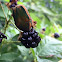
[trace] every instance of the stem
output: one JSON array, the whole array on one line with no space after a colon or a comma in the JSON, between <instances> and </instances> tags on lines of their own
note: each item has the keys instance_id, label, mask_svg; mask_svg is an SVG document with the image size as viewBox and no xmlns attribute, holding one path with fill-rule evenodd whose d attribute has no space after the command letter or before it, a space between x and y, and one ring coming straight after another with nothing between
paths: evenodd
<instances>
[{"instance_id":1,"label":"stem","mask_svg":"<svg viewBox=\"0 0 62 62\"><path fill-rule=\"evenodd\" d=\"M0 4L3 11L4 15L6 19L6 23L8 21L4 11L4 9L2 5L3 4Z\"/></svg>"},{"instance_id":2,"label":"stem","mask_svg":"<svg viewBox=\"0 0 62 62\"><path fill-rule=\"evenodd\" d=\"M23 32L23 31L18 29L14 23L10 20L10 21L19 32Z\"/></svg>"},{"instance_id":3,"label":"stem","mask_svg":"<svg viewBox=\"0 0 62 62\"><path fill-rule=\"evenodd\" d=\"M4 33L5 35L9 22L8 20L5 24Z\"/></svg>"},{"instance_id":4,"label":"stem","mask_svg":"<svg viewBox=\"0 0 62 62\"><path fill-rule=\"evenodd\" d=\"M32 53L34 58L34 62L38 62L37 59L37 57L36 56L33 48L30 48L30 49Z\"/></svg>"},{"instance_id":5,"label":"stem","mask_svg":"<svg viewBox=\"0 0 62 62\"><path fill-rule=\"evenodd\" d=\"M8 41L4 42L3 43L3 44L7 44L14 43L20 43L22 41L12 41L6 42Z\"/></svg>"},{"instance_id":6,"label":"stem","mask_svg":"<svg viewBox=\"0 0 62 62\"><path fill-rule=\"evenodd\" d=\"M6 33L6 29L7 29L9 23L5 14L4 9L1 3L1 7L3 11L4 15L6 19L5 23L4 34Z\"/></svg>"}]
</instances>

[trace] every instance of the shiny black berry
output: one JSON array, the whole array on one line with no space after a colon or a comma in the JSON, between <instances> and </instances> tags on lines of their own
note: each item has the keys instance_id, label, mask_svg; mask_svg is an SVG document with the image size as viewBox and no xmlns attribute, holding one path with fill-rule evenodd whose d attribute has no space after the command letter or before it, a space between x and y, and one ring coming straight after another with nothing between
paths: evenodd
<instances>
[{"instance_id":1,"label":"shiny black berry","mask_svg":"<svg viewBox=\"0 0 62 62\"><path fill-rule=\"evenodd\" d=\"M28 37L28 41L32 41L32 37L30 37L32 36Z\"/></svg>"},{"instance_id":2,"label":"shiny black berry","mask_svg":"<svg viewBox=\"0 0 62 62\"><path fill-rule=\"evenodd\" d=\"M37 43L33 42L32 43L31 45L30 43L30 47L34 48L38 46Z\"/></svg>"},{"instance_id":3,"label":"shiny black berry","mask_svg":"<svg viewBox=\"0 0 62 62\"><path fill-rule=\"evenodd\" d=\"M27 36L28 34L28 32L24 32L23 34Z\"/></svg>"},{"instance_id":4,"label":"shiny black berry","mask_svg":"<svg viewBox=\"0 0 62 62\"><path fill-rule=\"evenodd\" d=\"M11 3L13 0L10 0Z\"/></svg>"},{"instance_id":5,"label":"shiny black berry","mask_svg":"<svg viewBox=\"0 0 62 62\"><path fill-rule=\"evenodd\" d=\"M38 35L35 40L36 43L38 44L41 40L41 39Z\"/></svg>"},{"instance_id":6,"label":"shiny black berry","mask_svg":"<svg viewBox=\"0 0 62 62\"><path fill-rule=\"evenodd\" d=\"M13 5L10 5L10 8L15 7L15 4L11 4Z\"/></svg>"},{"instance_id":7,"label":"shiny black berry","mask_svg":"<svg viewBox=\"0 0 62 62\"><path fill-rule=\"evenodd\" d=\"M30 44L31 44L33 39L32 39L31 35L29 38L28 36L27 43Z\"/></svg>"},{"instance_id":8,"label":"shiny black berry","mask_svg":"<svg viewBox=\"0 0 62 62\"><path fill-rule=\"evenodd\" d=\"M7 38L4 34L0 32L0 43L1 43L3 38L6 38L7 40Z\"/></svg>"},{"instance_id":9,"label":"shiny black berry","mask_svg":"<svg viewBox=\"0 0 62 62\"><path fill-rule=\"evenodd\" d=\"M22 37L27 38L28 38L28 32L23 32L23 33Z\"/></svg>"},{"instance_id":10,"label":"shiny black berry","mask_svg":"<svg viewBox=\"0 0 62 62\"><path fill-rule=\"evenodd\" d=\"M29 31L29 35L35 34L34 33L34 31L36 30L32 29Z\"/></svg>"},{"instance_id":11,"label":"shiny black berry","mask_svg":"<svg viewBox=\"0 0 62 62\"><path fill-rule=\"evenodd\" d=\"M17 2L13 3L16 5L17 5Z\"/></svg>"},{"instance_id":12,"label":"shiny black berry","mask_svg":"<svg viewBox=\"0 0 62 62\"><path fill-rule=\"evenodd\" d=\"M38 33L34 33L32 36L33 38L34 36L34 38L38 36Z\"/></svg>"},{"instance_id":13,"label":"shiny black berry","mask_svg":"<svg viewBox=\"0 0 62 62\"><path fill-rule=\"evenodd\" d=\"M22 38L21 37L21 42L24 43L26 43L26 39Z\"/></svg>"},{"instance_id":14,"label":"shiny black berry","mask_svg":"<svg viewBox=\"0 0 62 62\"><path fill-rule=\"evenodd\" d=\"M24 44L26 43L26 40L22 38L21 39L21 43Z\"/></svg>"},{"instance_id":15,"label":"shiny black berry","mask_svg":"<svg viewBox=\"0 0 62 62\"><path fill-rule=\"evenodd\" d=\"M2 42L2 38L0 38L0 44Z\"/></svg>"},{"instance_id":16,"label":"shiny black berry","mask_svg":"<svg viewBox=\"0 0 62 62\"><path fill-rule=\"evenodd\" d=\"M47 30L45 29L47 28L42 28L43 31Z\"/></svg>"},{"instance_id":17,"label":"shiny black berry","mask_svg":"<svg viewBox=\"0 0 62 62\"><path fill-rule=\"evenodd\" d=\"M7 40L7 38L4 34L0 32L0 38L6 38Z\"/></svg>"},{"instance_id":18,"label":"shiny black berry","mask_svg":"<svg viewBox=\"0 0 62 62\"><path fill-rule=\"evenodd\" d=\"M60 36L58 33L54 33L54 37L57 38L61 37Z\"/></svg>"},{"instance_id":19,"label":"shiny black berry","mask_svg":"<svg viewBox=\"0 0 62 62\"><path fill-rule=\"evenodd\" d=\"M26 48L30 48L30 46L28 43L26 44L25 45Z\"/></svg>"}]
</instances>

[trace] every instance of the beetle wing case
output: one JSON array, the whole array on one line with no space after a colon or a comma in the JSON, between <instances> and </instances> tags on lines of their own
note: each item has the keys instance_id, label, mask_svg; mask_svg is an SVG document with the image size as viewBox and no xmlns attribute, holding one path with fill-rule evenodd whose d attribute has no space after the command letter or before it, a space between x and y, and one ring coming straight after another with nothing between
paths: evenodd
<instances>
[{"instance_id":1,"label":"beetle wing case","mask_svg":"<svg viewBox=\"0 0 62 62\"><path fill-rule=\"evenodd\" d=\"M14 7L13 10L13 16L15 23L16 26L21 30L25 31L29 31L31 29L32 25L32 20L27 10L24 5L18 5Z\"/></svg>"}]
</instances>

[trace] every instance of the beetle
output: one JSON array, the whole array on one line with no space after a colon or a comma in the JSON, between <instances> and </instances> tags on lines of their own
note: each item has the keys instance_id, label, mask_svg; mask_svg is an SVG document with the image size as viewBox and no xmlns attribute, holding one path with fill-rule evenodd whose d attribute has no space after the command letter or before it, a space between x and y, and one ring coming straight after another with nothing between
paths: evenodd
<instances>
[{"instance_id":1,"label":"beetle","mask_svg":"<svg viewBox=\"0 0 62 62\"><path fill-rule=\"evenodd\" d=\"M32 27L36 26L35 25L35 21L33 21L33 20L30 16L28 12L28 11L24 5L17 5L17 6L13 8L13 16L15 23L16 26L21 30L25 31L29 31L31 28Z\"/></svg>"},{"instance_id":2,"label":"beetle","mask_svg":"<svg viewBox=\"0 0 62 62\"><path fill-rule=\"evenodd\" d=\"M15 7L11 7L13 14L12 14L15 22L15 24L17 26L17 28L19 28L20 30L22 30L22 31L30 31L31 27L35 27L36 26L36 21L33 20L33 19L30 17L28 10L26 8L24 5L15 5ZM12 5L14 3L11 1L9 4L6 5L10 7L10 5ZM14 1L17 2L17 0ZM11 2L12 4L10 4ZM10 4L10 5L9 4Z\"/></svg>"}]
</instances>

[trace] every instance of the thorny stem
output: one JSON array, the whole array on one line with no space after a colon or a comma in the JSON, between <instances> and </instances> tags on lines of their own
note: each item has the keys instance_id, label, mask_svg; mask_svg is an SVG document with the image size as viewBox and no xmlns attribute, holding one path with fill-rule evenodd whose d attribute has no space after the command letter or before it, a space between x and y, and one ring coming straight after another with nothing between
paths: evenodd
<instances>
[{"instance_id":1,"label":"thorny stem","mask_svg":"<svg viewBox=\"0 0 62 62\"><path fill-rule=\"evenodd\" d=\"M5 35L9 22L8 20L5 24L4 33Z\"/></svg>"},{"instance_id":2,"label":"thorny stem","mask_svg":"<svg viewBox=\"0 0 62 62\"><path fill-rule=\"evenodd\" d=\"M0 4L3 11L4 15L6 19L6 23L8 21L4 11L4 9L2 5L3 4Z\"/></svg>"},{"instance_id":3,"label":"thorny stem","mask_svg":"<svg viewBox=\"0 0 62 62\"><path fill-rule=\"evenodd\" d=\"M8 26L9 22L7 19L6 15L5 14L4 9L1 3L1 7L3 11L4 15L6 19L5 23L4 34L6 33L6 30Z\"/></svg>"}]
</instances>

